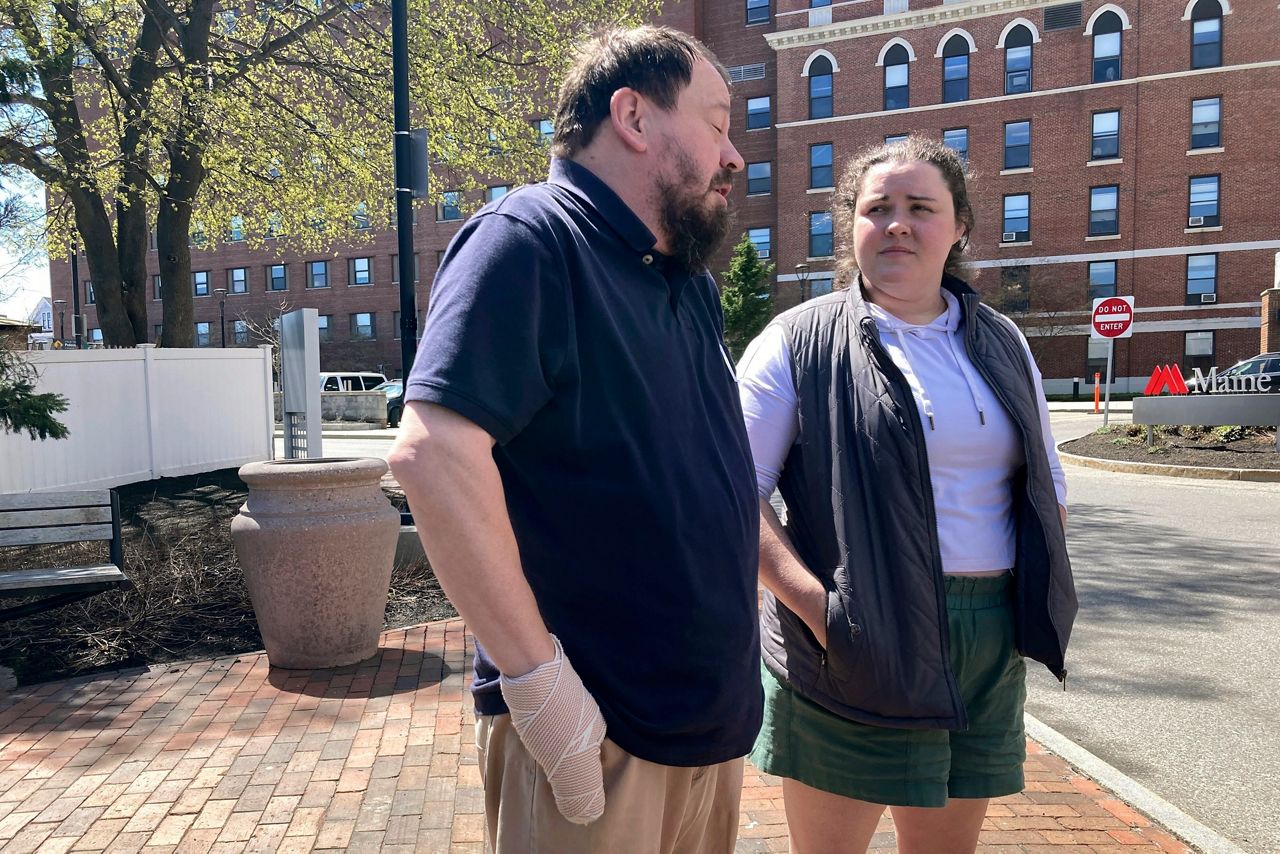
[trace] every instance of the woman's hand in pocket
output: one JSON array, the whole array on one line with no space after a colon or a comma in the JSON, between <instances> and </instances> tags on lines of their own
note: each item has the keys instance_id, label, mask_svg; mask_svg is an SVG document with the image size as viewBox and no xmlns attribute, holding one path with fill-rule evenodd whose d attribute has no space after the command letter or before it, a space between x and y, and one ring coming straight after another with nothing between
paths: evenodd
<instances>
[{"instance_id":1,"label":"woman's hand in pocket","mask_svg":"<svg viewBox=\"0 0 1280 854\"><path fill-rule=\"evenodd\" d=\"M815 578L813 588L807 591L804 599L805 607L798 614L825 651L827 647L827 622L828 594L825 588Z\"/></svg>"}]
</instances>

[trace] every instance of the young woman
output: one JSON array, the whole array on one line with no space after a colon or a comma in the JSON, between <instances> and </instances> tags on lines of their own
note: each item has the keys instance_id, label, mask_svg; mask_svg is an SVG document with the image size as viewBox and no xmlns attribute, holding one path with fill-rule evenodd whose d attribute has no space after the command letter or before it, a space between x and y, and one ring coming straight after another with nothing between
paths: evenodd
<instances>
[{"instance_id":1,"label":"young woman","mask_svg":"<svg viewBox=\"0 0 1280 854\"><path fill-rule=\"evenodd\" d=\"M756 466L761 509L762 638L767 713L752 759L762 771L781 776L794 854L865 851L885 806L891 806L903 854L974 851L989 798L1020 792L1023 786L1024 655L1041 661L1060 679L1076 602L1065 544L1065 483L1054 447L1039 373L1019 331L955 275L974 222L961 160L938 142L915 137L861 153L846 169L834 198L842 289L781 314L749 348L739 367L741 396ZM776 485L788 506L785 530L768 502Z\"/></svg>"}]
</instances>

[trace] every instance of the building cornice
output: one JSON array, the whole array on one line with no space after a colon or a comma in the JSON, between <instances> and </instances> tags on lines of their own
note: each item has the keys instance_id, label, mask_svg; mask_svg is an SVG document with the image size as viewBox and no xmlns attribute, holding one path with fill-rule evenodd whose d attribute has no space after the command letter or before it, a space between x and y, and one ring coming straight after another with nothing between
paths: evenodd
<instances>
[{"instance_id":1,"label":"building cornice","mask_svg":"<svg viewBox=\"0 0 1280 854\"><path fill-rule=\"evenodd\" d=\"M987 17L1040 8L1061 2L1061 0L970 0L970 2L944 5L921 10L842 21L820 26L786 30L764 34L765 41L776 51L798 47L808 47L831 42L889 34L899 34L904 31L947 25Z\"/></svg>"}]
</instances>

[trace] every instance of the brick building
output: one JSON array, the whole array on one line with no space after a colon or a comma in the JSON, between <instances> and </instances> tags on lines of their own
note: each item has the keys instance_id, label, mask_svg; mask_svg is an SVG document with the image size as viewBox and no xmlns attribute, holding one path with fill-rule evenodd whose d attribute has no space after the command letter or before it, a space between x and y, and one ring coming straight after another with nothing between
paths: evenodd
<instances>
[{"instance_id":1,"label":"brick building","mask_svg":"<svg viewBox=\"0 0 1280 854\"><path fill-rule=\"evenodd\" d=\"M1052 391L1068 390L1073 376L1091 376L1106 354L1087 339L1088 307L1092 295L1133 295L1137 308L1134 337L1116 344L1116 376L1142 385L1155 364L1224 365L1280 345L1279 210L1271 196L1280 184L1280 10L1259 0L1163 0L1065 3L1036 0L672 0L661 20L700 36L724 60L734 80L733 138L748 165L731 195L738 225L777 266L775 292L780 310L829 289L839 237L830 228L831 186L850 156L862 146L910 132L929 134L965 151L976 177L971 188L978 223L971 246L975 285L1026 328ZM212 347L219 343L219 303L224 301L228 346L253 338L244 320L259 320L284 299L290 307L316 307L327 321L323 368L398 371L399 329L394 231L320 256L225 245L193 255L198 335ZM424 309L438 260L462 218L454 204L418 211L418 305ZM69 297L68 265L53 263L53 297ZM86 323L91 339L96 324L89 304ZM727 268L727 248L712 269Z\"/></svg>"}]
</instances>

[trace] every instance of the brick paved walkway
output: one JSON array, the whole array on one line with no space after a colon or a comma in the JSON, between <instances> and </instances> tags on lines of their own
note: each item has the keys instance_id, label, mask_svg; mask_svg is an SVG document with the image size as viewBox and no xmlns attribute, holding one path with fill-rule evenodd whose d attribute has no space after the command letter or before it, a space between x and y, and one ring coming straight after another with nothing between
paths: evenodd
<instances>
[{"instance_id":1,"label":"brick paved walkway","mask_svg":"<svg viewBox=\"0 0 1280 854\"><path fill-rule=\"evenodd\" d=\"M472 706L464 691L471 646L461 621L453 620L384 633L380 654L364 664L323 672L272 671L261 653L40 685L0 699L0 851L284 852L335 849L363 851L483 852L483 801L472 733ZM1185 846L1034 743L1029 744L1027 792L992 804L981 840L985 852L1188 852ZM738 852L786 852L787 842L778 780L747 769ZM892 824L886 818L873 845L893 849Z\"/></svg>"}]
</instances>

